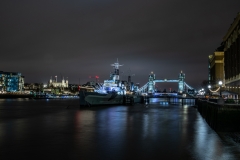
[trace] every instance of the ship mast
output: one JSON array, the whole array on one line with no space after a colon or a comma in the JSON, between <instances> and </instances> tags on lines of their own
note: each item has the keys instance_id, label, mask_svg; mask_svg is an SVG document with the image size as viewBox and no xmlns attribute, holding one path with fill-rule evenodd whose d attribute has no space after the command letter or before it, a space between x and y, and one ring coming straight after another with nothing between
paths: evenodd
<instances>
[{"instance_id":1,"label":"ship mast","mask_svg":"<svg viewBox=\"0 0 240 160\"><path fill-rule=\"evenodd\" d=\"M118 61L118 60L117 58L117 62L113 64L110 65L115 67L113 68L115 69L114 72L113 80L119 80L119 67L124 65L120 65Z\"/></svg>"}]
</instances>

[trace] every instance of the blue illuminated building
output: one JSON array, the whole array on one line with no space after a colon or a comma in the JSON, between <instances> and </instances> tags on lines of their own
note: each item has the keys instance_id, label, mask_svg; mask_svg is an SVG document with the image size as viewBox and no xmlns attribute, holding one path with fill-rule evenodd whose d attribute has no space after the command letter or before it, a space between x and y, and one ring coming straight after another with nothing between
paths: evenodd
<instances>
[{"instance_id":1,"label":"blue illuminated building","mask_svg":"<svg viewBox=\"0 0 240 160\"><path fill-rule=\"evenodd\" d=\"M22 91L24 86L24 76L21 75L21 73L15 72L6 72L0 71L0 91L3 92L11 92Z\"/></svg>"}]
</instances>

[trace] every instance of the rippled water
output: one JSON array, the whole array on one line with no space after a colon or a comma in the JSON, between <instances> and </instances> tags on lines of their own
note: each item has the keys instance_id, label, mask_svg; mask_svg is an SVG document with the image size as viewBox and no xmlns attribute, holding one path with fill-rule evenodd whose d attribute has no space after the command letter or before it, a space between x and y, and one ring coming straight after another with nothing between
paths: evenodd
<instances>
[{"instance_id":1,"label":"rippled water","mask_svg":"<svg viewBox=\"0 0 240 160\"><path fill-rule=\"evenodd\" d=\"M219 160L240 159L240 146L230 140L223 140L219 138L218 134L211 129L195 108L185 105L169 105L151 104L147 106L142 104L137 104L134 106L121 106L95 107L79 108L78 104L78 100L37 100L19 99L4 100L0 100L0 159L98 159L165 159L192 159L201 160L214 159Z\"/></svg>"}]
</instances>

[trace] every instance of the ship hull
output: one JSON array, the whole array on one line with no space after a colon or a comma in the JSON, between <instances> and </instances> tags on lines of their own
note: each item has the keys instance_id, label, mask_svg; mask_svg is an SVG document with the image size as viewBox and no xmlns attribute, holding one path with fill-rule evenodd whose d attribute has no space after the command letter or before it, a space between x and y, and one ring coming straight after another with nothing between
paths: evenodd
<instances>
[{"instance_id":1,"label":"ship hull","mask_svg":"<svg viewBox=\"0 0 240 160\"><path fill-rule=\"evenodd\" d=\"M85 101L91 105L110 105L119 104L123 104L123 97L122 95L118 95L113 98L111 98L112 96L113 95L109 94L104 96L94 95L87 95L89 96L85 97Z\"/></svg>"},{"instance_id":2,"label":"ship hull","mask_svg":"<svg viewBox=\"0 0 240 160\"><path fill-rule=\"evenodd\" d=\"M115 93L103 94L98 93L94 92L80 92L79 95L80 101L80 105L88 106L99 105L108 105L123 104L123 95L119 95Z\"/></svg>"},{"instance_id":3,"label":"ship hull","mask_svg":"<svg viewBox=\"0 0 240 160\"><path fill-rule=\"evenodd\" d=\"M138 95L120 95L113 93L106 94L102 94L95 92L88 92L80 91L79 94L80 102L80 106L86 106L109 105L131 104L132 105L136 103L143 103L143 97Z\"/></svg>"}]
</instances>

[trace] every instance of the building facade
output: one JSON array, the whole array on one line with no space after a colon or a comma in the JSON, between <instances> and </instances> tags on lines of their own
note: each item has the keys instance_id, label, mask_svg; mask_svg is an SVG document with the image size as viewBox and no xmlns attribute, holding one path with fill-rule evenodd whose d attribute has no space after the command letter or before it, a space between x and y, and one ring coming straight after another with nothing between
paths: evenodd
<instances>
[{"instance_id":1,"label":"building facade","mask_svg":"<svg viewBox=\"0 0 240 160\"><path fill-rule=\"evenodd\" d=\"M21 73L15 72L6 72L0 71L0 92L10 92L23 91L24 87L24 76L21 75Z\"/></svg>"},{"instance_id":2,"label":"building facade","mask_svg":"<svg viewBox=\"0 0 240 160\"><path fill-rule=\"evenodd\" d=\"M53 87L54 88L58 87L63 88L68 88L68 80L64 80L64 78L63 76L62 81L58 82L57 80L57 76L55 76L55 79L50 78L48 85L48 87Z\"/></svg>"},{"instance_id":3,"label":"building facade","mask_svg":"<svg viewBox=\"0 0 240 160\"><path fill-rule=\"evenodd\" d=\"M238 93L239 96L240 94L240 13L238 13L236 18L234 20L223 39L225 45L224 46L224 61L225 79L225 89L232 92Z\"/></svg>"},{"instance_id":4,"label":"building facade","mask_svg":"<svg viewBox=\"0 0 240 160\"><path fill-rule=\"evenodd\" d=\"M222 51L216 51L211 55L209 55L209 84L211 84L213 88L219 87L218 84L219 81L224 81L224 52Z\"/></svg>"},{"instance_id":5,"label":"building facade","mask_svg":"<svg viewBox=\"0 0 240 160\"><path fill-rule=\"evenodd\" d=\"M25 83L24 85L24 89L25 93L31 93L40 91L43 87L43 84L41 83Z\"/></svg>"}]
</instances>

